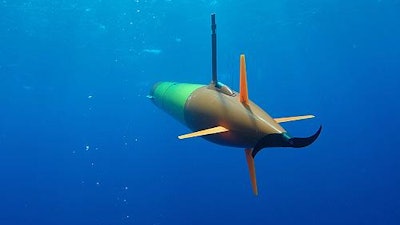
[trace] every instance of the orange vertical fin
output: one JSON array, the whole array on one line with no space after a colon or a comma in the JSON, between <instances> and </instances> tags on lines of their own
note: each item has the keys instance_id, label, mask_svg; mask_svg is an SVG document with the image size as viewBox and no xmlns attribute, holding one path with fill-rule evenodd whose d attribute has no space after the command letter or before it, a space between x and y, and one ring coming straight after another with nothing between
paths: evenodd
<instances>
[{"instance_id":1,"label":"orange vertical fin","mask_svg":"<svg viewBox=\"0 0 400 225\"><path fill-rule=\"evenodd\" d=\"M239 92L240 96L240 102L245 103L247 104L249 100L248 96L247 79L246 69L245 56L246 55L242 54L240 56L240 88Z\"/></svg>"},{"instance_id":2,"label":"orange vertical fin","mask_svg":"<svg viewBox=\"0 0 400 225\"><path fill-rule=\"evenodd\" d=\"M252 149L245 149L245 152L247 163L249 170L250 177L252 188L254 195L258 196L258 191L256 177L255 167L254 163L254 159L252 156Z\"/></svg>"}]
</instances>

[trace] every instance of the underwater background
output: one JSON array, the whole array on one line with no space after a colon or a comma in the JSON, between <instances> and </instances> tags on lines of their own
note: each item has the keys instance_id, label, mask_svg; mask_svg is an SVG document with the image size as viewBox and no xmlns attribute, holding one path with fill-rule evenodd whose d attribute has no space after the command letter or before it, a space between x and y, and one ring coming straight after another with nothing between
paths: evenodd
<instances>
[{"instance_id":1,"label":"underwater background","mask_svg":"<svg viewBox=\"0 0 400 225\"><path fill-rule=\"evenodd\" d=\"M142 0L0 0L0 224L152 224L400 224L400 150L399 146L400 70L400 0L312 0L236 1ZM156 81L171 81L209 84L211 77L210 15L213 11L217 16L219 80L238 91L239 67L239 54L246 53L249 97L274 117L316 114L316 119L282 124L294 136L310 136L322 124L324 128L318 141L304 149L272 148L261 151L255 159L260 196L253 197L243 150L215 145L200 138L178 141L177 136L190 131L151 103L146 96Z\"/></svg>"}]
</instances>

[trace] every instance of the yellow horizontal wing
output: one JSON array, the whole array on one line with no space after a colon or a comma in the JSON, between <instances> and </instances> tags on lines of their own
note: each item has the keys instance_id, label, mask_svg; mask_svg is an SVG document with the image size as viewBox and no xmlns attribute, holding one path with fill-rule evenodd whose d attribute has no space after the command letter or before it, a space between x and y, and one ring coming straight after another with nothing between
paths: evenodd
<instances>
[{"instance_id":1,"label":"yellow horizontal wing","mask_svg":"<svg viewBox=\"0 0 400 225\"><path fill-rule=\"evenodd\" d=\"M220 133L228 131L228 129L224 127L220 126L215 127L211 128L210 128L187 134L178 136L179 139L183 139L202 136L213 134Z\"/></svg>"},{"instance_id":2,"label":"yellow horizontal wing","mask_svg":"<svg viewBox=\"0 0 400 225\"><path fill-rule=\"evenodd\" d=\"M278 118L274 118L274 120L278 123L288 122L301 120L313 118L316 116L312 115L304 115L302 116L286 117Z\"/></svg>"}]
</instances>

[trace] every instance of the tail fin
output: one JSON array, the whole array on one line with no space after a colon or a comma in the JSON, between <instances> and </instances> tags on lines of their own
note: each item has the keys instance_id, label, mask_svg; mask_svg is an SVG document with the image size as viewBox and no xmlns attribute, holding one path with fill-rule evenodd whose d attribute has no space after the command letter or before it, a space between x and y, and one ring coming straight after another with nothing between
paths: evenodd
<instances>
[{"instance_id":1,"label":"tail fin","mask_svg":"<svg viewBox=\"0 0 400 225\"><path fill-rule=\"evenodd\" d=\"M245 55L243 54L241 55L240 56L240 91L239 89L240 95L240 102L247 104L249 100L248 94L247 81L246 65L245 60Z\"/></svg>"},{"instance_id":2,"label":"tail fin","mask_svg":"<svg viewBox=\"0 0 400 225\"><path fill-rule=\"evenodd\" d=\"M258 191L256 177L254 161L254 159L252 155L252 149L245 149L245 153L248 167L250 176L250 180L251 182L252 188L254 195L258 196Z\"/></svg>"}]
</instances>

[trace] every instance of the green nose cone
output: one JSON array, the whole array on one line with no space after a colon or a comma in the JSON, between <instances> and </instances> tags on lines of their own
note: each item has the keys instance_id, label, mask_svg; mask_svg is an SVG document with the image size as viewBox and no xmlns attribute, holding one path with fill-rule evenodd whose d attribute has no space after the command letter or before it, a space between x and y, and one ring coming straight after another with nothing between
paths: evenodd
<instances>
[{"instance_id":1,"label":"green nose cone","mask_svg":"<svg viewBox=\"0 0 400 225\"><path fill-rule=\"evenodd\" d=\"M185 124L184 115L186 102L194 91L199 88L204 86L204 85L197 84L181 83L169 82L159 82L154 85L150 93L150 96L155 105L162 109L175 118L184 124Z\"/></svg>"}]
</instances>

